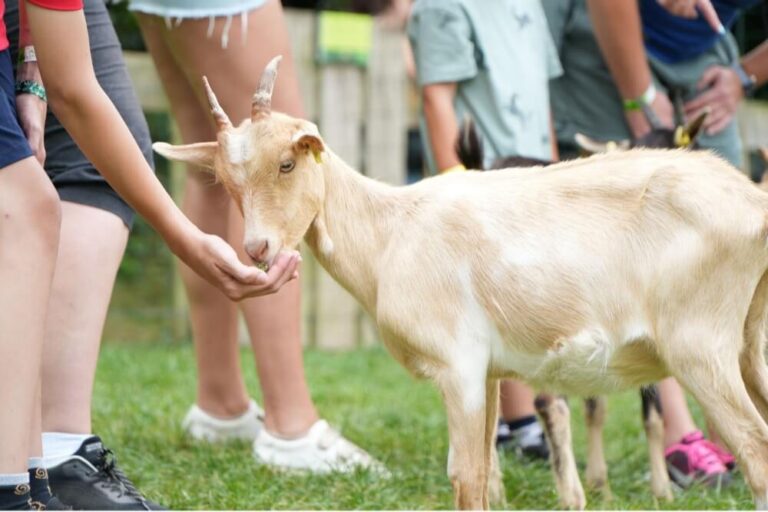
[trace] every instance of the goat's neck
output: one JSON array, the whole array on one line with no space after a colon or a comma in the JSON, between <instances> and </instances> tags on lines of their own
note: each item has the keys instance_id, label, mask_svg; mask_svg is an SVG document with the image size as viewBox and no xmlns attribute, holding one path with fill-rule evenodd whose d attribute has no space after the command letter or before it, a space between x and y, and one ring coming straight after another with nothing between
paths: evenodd
<instances>
[{"instance_id":1,"label":"goat's neck","mask_svg":"<svg viewBox=\"0 0 768 512\"><path fill-rule=\"evenodd\" d=\"M370 313L374 314L378 280L378 263L391 236L396 209L397 188L366 178L351 168L340 158L330 151L326 151L323 166L325 182L325 199L322 210L308 230L305 239L322 266L364 306Z\"/></svg>"}]
</instances>

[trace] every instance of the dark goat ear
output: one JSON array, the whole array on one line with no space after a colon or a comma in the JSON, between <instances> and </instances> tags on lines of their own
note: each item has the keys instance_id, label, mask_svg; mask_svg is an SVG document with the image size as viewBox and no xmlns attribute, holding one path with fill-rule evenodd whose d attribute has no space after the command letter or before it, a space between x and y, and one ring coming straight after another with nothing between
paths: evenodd
<instances>
[{"instance_id":1,"label":"dark goat ear","mask_svg":"<svg viewBox=\"0 0 768 512\"><path fill-rule=\"evenodd\" d=\"M464 119L460 127L458 136L455 145L455 149L460 161L465 168L479 170L483 169L483 162L484 158L482 141L471 116L467 115Z\"/></svg>"}]
</instances>

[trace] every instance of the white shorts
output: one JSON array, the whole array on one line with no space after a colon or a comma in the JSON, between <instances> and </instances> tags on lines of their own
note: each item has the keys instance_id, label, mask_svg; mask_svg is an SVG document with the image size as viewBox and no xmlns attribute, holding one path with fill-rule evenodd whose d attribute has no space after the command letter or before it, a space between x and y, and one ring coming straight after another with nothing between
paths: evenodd
<instances>
[{"instance_id":1,"label":"white shorts","mask_svg":"<svg viewBox=\"0 0 768 512\"><path fill-rule=\"evenodd\" d=\"M176 19L195 18L226 17L238 15L263 6L268 0L129 0L129 6L130 10L147 14Z\"/></svg>"}]
</instances>

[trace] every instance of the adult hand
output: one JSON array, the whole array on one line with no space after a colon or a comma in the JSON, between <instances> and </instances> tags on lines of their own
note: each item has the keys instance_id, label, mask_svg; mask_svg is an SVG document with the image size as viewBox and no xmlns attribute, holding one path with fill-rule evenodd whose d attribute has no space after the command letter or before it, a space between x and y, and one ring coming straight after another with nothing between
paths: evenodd
<instances>
[{"instance_id":1,"label":"adult hand","mask_svg":"<svg viewBox=\"0 0 768 512\"><path fill-rule=\"evenodd\" d=\"M705 19L715 32L722 33L725 31L717 13L710 0L656 0L660 5L673 15L693 19L697 18L699 14L703 15Z\"/></svg>"},{"instance_id":2,"label":"adult hand","mask_svg":"<svg viewBox=\"0 0 768 512\"><path fill-rule=\"evenodd\" d=\"M662 126L671 127L674 125L674 108L667 94L662 91L657 90L655 97L650 106ZM634 139L640 138L647 134L651 131L652 127L644 112L639 111L626 111L626 119Z\"/></svg>"},{"instance_id":3,"label":"adult hand","mask_svg":"<svg viewBox=\"0 0 768 512\"><path fill-rule=\"evenodd\" d=\"M711 110L704 124L704 128L709 135L713 135L723 130L731 121L744 94L740 80L733 68L715 65L706 69L697 85L697 89L703 92L685 104L684 108L686 117L692 118L708 106Z\"/></svg>"},{"instance_id":4,"label":"adult hand","mask_svg":"<svg viewBox=\"0 0 768 512\"><path fill-rule=\"evenodd\" d=\"M233 248L219 237L197 231L190 236L188 248L179 252L179 257L193 270L222 291L232 300L238 301L250 297L265 295L277 292L284 284L298 276L298 266L301 259L298 252L292 251L279 253L266 273L255 267L244 265L238 258Z\"/></svg>"},{"instance_id":5,"label":"adult hand","mask_svg":"<svg viewBox=\"0 0 768 512\"><path fill-rule=\"evenodd\" d=\"M43 165L46 157L44 142L45 121L47 113L47 103L37 96L30 94L20 94L16 96L16 102L17 114L20 125L26 136L30 146L41 165ZM40 75L35 62L21 64L17 72L17 80L32 80L41 83Z\"/></svg>"}]
</instances>

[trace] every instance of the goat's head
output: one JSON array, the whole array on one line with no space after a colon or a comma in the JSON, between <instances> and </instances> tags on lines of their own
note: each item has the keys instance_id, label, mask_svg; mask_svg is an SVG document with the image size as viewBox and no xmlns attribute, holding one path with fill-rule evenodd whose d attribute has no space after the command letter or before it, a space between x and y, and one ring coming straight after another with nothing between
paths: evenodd
<instances>
[{"instance_id":1,"label":"goat's head","mask_svg":"<svg viewBox=\"0 0 768 512\"><path fill-rule=\"evenodd\" d=\"M320 211L325 197L325 186L321 165L324 145L315 124L271 111L271 99L280 57L276 57L266 67L252 101L251 118L244 121L238 126L234 126L220 105L206 78L202 78L218 131L217 141L175 146L164 143L154 143L154 150L167 158L189 163L213 172L237 204L245 219L244 247L248 255L257 263L269 265L280 250L296 246Z\"/></svg>"},{"instance_id":2,"label":"goat's head","mask_svg":"<svg viewBox=\"0 0 768 512\"><path fill-rule=\"evenodd\" d=\"M576 133L575 140L581 151L587 154L603 153L618 150L625 150L638 147L670 149L681 148L696 149L697 145L696 140L710 111L705 110L687 124L678 126L674 129L666 128L655 128L639 139L602 142L591 138L580 133Z\"/></svg>"}]
</instances>

